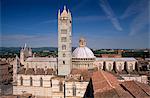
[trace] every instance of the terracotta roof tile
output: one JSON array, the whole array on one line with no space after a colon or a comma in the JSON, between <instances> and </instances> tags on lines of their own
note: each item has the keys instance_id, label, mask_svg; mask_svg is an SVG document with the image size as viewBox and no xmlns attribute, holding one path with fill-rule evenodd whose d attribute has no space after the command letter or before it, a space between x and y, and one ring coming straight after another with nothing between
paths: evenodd
<instances>
[{"instance_id":1,"label":"terracotta roof tile","mask_svg":"<svg viewBox=\"0 0 150 98\"><path fill-rule=\"evenodd\" d=\"M148 95L135 83L137 82L131 81L126 81L122 83L123 87L132 95L137 98L143 98L148 97ZM150 96L149 96L149 97L150 97Z\"/></svg>"},{"instance_id":2,"label":"terracotta roof tile","mask_svg":"<svg viewBox=\"0 0 150 98\"><path fill-rule=\"evenodd\" d=\"M36 71L36 75L44 75L45 73L44 69L40 68L37 68Z\"/></svg>"},{"instance_id":3,"label":"terracotta roof tile","mask_svg":"<svg viewBox=\"0 0 150 98\"><path fill-rule=\"evenodd\" d=\"M19 74L25 74L26 68L22 68L18 73Z\"/></svg>"},{"instance_id":4,"label":"terracotta roof tile","mask_svg":"<svg viewBox=\"0 0 150 98\"><path fill-rule=\"evenodd\" d=\"M34 75L35 73L34 68L28 68L25 73L27 75Z\"/></svg>"},{"instance_id":5,"label":"terracotta roof tile","mask_svg":"<svg viewBox=\"0 0 150 98\"><path fill-rule=\"evenodd\" d=\"M100 70L102 71L93 72L92 79L93 86L94 90L94 98L113 98L111 97L116 98L133 98L131 94L130 96L130 93L124 90L120 85L120 83L115 76L111 75L113 74Z\"/></svg>"},{"instance_id":6,"label":"terracotta roof tile","mask_svg":"<svg viewBox=\"0 0 150 98\"><path fill-rule=\"evenodd\" d=\"M150 86L139 82L136 82L137 85L145 92L150 96Z\"/></svg>"},{"instance_id":7,"label":"terracotta roof tile","mask_svg":"<svg viewBox=\"0 0 150 98\"><path fill-rule=\"evenodd\" d=\"M79 76L83 77L83 81L89 81L90 79L90 72L89 74L88 70L84 69L72 69L71 71L71 75L81 75Z\"/></svg>"},{"instance_id":8,"label":"terracotta roof tile","mask_svg":"<svg viewBox=\"0 0 150 98\"><path fill-rule=\"evenodd\" d=\"M55 74L55 71L52 69L48 68L46 71L48 72L45 74L50 75Z\"/></svg>"}]
</instances>

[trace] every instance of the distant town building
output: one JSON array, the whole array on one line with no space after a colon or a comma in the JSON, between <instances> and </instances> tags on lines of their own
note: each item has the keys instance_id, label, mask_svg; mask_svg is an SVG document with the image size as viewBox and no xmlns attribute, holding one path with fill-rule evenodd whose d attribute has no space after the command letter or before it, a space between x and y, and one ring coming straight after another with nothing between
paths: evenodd
<instances>
[{"instance_id":1,"label":"distant town building","mask_svg":"<svg viewBox=\"0 0 150 98\"><path fill-rule=\"evenodd\" d=\"M9 73L9 68L8 70L9 64L3 61L0 61L0 84L7 83L9 80L10 82L11 77L12 78L10 74Z\"/></svg>"},{"instance_id":2,"label":"distant town building","mask_svg":"<svg viewBox=\"0 0 150 98\"><path fill-rule=\"evenodd\" d=\"M121 58L123 56L120 54L101 54L101 57L104 58Z\"/></svg>"},{"instance_id":3,"label":"distant town building","mask_svg":"<svg viewBox=\"0 0 150 98\"><path fill-rule=\"evenodd\" d=\"M0 95L2 95L5 89L3 88L3 84L4 85L10 82L12 78L12 76L9 72L9 67L8 69L9 65L9 64L3 61L0 61Z\"/></svg>"}]
</instances>

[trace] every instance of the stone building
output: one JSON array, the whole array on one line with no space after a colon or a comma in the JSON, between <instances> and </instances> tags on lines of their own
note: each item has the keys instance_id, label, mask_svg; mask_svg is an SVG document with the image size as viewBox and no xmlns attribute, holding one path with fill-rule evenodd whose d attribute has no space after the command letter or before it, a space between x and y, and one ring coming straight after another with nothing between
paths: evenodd
<instances>
[{"instance_id":1,"label":"stone building","mask_svg":"<svg viewBox=\"0 0 150 98\"><path fill-rule=\"evenodd\" d=\"M78 47L73 51L72 58L72 64L73 68L84 69L93 69L93 64L96 58L91 50L87 47L86 46L86 42L84 38L81 38L79 41L79 47Z\"/></svg>"},{"instance_id":2,"label":"stone building","mask_svg":"<svg viewBox=\"0 0 150 98\"><path fill-rule=\"evenodd\" d=\"M95 60L94 65L95 66L99 69L107 70L108 71L112 71L113 70L117 72L121 72L125 70L126 71L131 72L135 70L137 66L137 60L134 58L96 58L96 62Z\"/></svg>"},{"instance_id":3,"label":"stone building","mask_svg":"<svg viewBox=\"0 0 150 98\"><path fill-rule=\"evenodd\" d=\"M2 84L9 81L11 77L11 74L10 76L8 68L9 64L3 61L0 61L0 84Z\"/></svg>"},{"instance_id":4,"label":"stone building","mask_svg":"<svg viewBox=\"0 0 150 98\"><path fill-rule=\"evenodd\" d=\"M14 83L13 88L13 94L16 95L27 94L31 94L37 98L82 98L84 97L87 90L87 86L89 85L90 81L90 76L88 72L88 70L90 70L96 68L110 71L113 69L121 71L125 69L131 71L135 69L136 60L133 58L116 58L118 59L112 58L106 58L108 59L102 58L96 58L91 50L86 46L86 41L82 37L79 41L79 47L78 47L72 52L72 19L71 12L64 7L63 11L58 10L58 58L42 57L36 57L32 54L32 50L25 45L25 47L21 49L20 54L20 58L16 58L15 62L13 66Z\"/></svg>"}]
</instances>

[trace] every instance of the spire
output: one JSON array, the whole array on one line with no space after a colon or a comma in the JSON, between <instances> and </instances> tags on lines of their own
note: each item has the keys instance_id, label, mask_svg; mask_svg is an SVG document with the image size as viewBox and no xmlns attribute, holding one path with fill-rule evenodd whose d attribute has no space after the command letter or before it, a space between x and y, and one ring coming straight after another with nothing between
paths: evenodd
<instances>
[{"instance_id":1,"label":"spire","mask_svg":"<svg viewBox=\"0 0 150 98\"><path fill-rule=\"evenodd\" d=\"M24 49L26 49L26 45L27 46L25 42Z\"/></svg>"},{"instance_id":2,"label":"spire","mask_svg":"<svg viewBox=\"0 0 150 98\"><path fill-rule=\"evenodd\" d=\"M66 6L64 4L64 10L66 10Z\"/></svg>"},{"instance_id":3,"label":"spire","mask_svg":"<svg viewBox=\"0 0 150 98\"><path fill-rule=\"evenodd\" d=\"M58 17L60 17L60 8L58 11Z\"/></svg>"}]
</instances>

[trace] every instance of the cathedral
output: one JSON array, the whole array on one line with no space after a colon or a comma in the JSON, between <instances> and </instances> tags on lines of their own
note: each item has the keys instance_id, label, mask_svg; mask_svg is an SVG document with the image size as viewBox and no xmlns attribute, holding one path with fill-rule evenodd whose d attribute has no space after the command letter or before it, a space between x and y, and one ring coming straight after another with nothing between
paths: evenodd
<instances>
[{"instance_id":1,"label":"cathedral","mask_svg":"<svg viewBox=\"0 0 150 98\"><path fill-rule=\"evenodd\" d=\"M16 57L16 59L13 66L13 94L15 95L26 94L31 94L37 98L81 98L85 97L86 90L88 85L89 85L90 78L89 74L86 74L88 70L90 70L94 69L111 71L113 70L121 72L125 70L129 71L130 72L134 71L136 66L137 60L133 58L96 58L90 48L88 48L86 44L87 44L85 39L84 38L80 38L79 42L79 46L72 52L72 15L70 11L64 6L64 7L63 11L59 10L58 13L58 56L57 58L49 57L37 57L33 54L32 53L32 49L27 47L26 45L21 49L20 54L20 58Z\"/></svg>"}]
</instances>

